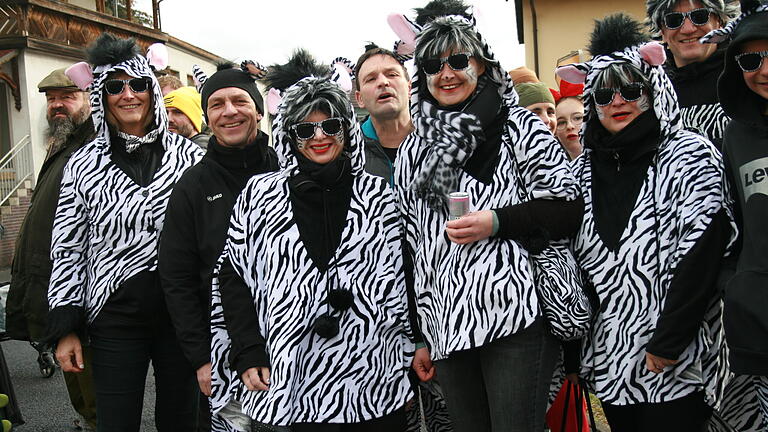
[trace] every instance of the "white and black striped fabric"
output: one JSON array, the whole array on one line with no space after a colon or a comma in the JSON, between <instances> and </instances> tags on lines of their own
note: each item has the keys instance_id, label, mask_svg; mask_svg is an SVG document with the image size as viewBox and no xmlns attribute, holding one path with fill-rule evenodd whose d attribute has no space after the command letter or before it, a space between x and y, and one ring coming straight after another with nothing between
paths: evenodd
<instances>
[{"instance_id":1,"label":"white and black striped fabric","mask_svg":"<svg viewBox=\"0 0 768 432\"><path fill-rule=\"evenodd\" d=\"M466 245L453 244L444 235L444 228L449 216L445 208L434 209L410 187L424 164L430 157L432 146L417 134L411 134L400 147L395 172L395 182L406 232L406 239L414 253L414 276L421 330L434 360L444 359L452 352L477 347L527 328L540 314L539 305L527 252L516 241L491 238ZM529 199L549 198L576 199L576 187L564 154L544 124L531 112L517 106L518 99L508 74L495 60L490 48L484 43L484 56L492 62L485 72L499 87L502 102L508 110L497 166L490 184L484 184L458 168L456 190L470 193L471 210L493 209L519 203L518 176L526 187ZM422 92L428 92L417 65L412 84L411 113L415 124L425 115L420 102ZM452 16L448 19L466 20L462 17ZM515 169L514 158L518 161L519 171Z\"/></svg>"},{"instance_id":2,"label":"white and black striped fabric","mask_svg":"<svg viewBox=\"0 0 768 432\"><path fill-rule=\"evenodd\" d=\"M736 232L721 156L711 143L701 136L683 130L676 95L668 78L660 66L652 66L642 60L637 46L619 52L597 56L589 62L574 65L588 73L585 88L585 113L589 122L594 113L591 95L595 78L610 64L631 63L650 79L653 92L654 110L661 126L661 139L655 160L649 168L617 250L613 252L604 245L596 231L593 207L590 150L587 146L575 167L585 205L585 216L573 244L576 257L596 291L600 305L592 331L586 339L582 361L582 374L592 385L595 393L605 404L624 405L644 402L655 403L673 400L704 389L708 403L715 405L718 399L725 368L720 359L723 337L721 321L722 303L716 298L710 306L695 338L681 355L678 364L658 374L646 370L645 347L652 336L676 267L700 237L716 213L725 207L733 228L731 243L735 240Z\"/></svg>"},{"instance_id":3,"label":"white and black striped fabric","mask_svg":"<svg viewBox=\"0 0 768 432\"><path fill-rule=\"evenodd\" d=\"M724 135L724 131L730 120L719 103L697 105L681 108L681 115L684 126L689 130L705 137L713 141L717 140L721 142Z\"/></svg>"},{"instance_id":4,"label":"white and black striped fabric","mask_svg":"<svg viewBox=\"0 0 768 432\"><path fill-rule=\"evenodd\" d=\"M94 69L94 79L90 89L90 99L97 136L93 141L74 153L64 169L60 197L53 227L51 254L53 266L48 296L50 309L62 306L79 306L84 308L88 322L93 322L111 294L126 280L142 271L154 271L157 266L157 249L158 237L163 226L165 210L172 188L183 172L202 158L203 152L196 144L167 130L167 118L160 87L147 61L143 56L138 55L119 64L98 66ZM150 184L145 187L139 186L113 162L110 156L110 135L105 115L102 86L110 73L120 71L134 77L150 78L153 101L154 129L150 133L157 133L165 149L161 163Z\"/></svg>"},{"instance_id":5,"label":"white and black striped fabric","mask_svg":"<svg viewBox=\"0 0 768 432\"><path fill-rule=\"evenodd\" d=\"M405 282L402 266L400 223L394 195L384 179L364 172L363 137L354 117L346 118L350 139L344 149L352 161L353 182L351 203L340 244L326 272L322 272L313 264L300 238L289 196L288 179L298 171L297 160L293 154L288 129L283 123L285 109L296 93L305 91L324 78L304 78L286 92L272 130L282 171L252 178L235 204L225 251L235 270L250 288L271 367L269 391L248 391L228 363L230 345L217 281L214 277L212 320L213 345L212 402L214 413L225 415L224 408L234 401L242 403L242 411L258 422L280 426L300 422L355 423L381 417L401 408L412 395L407 377L414 347L410 339ZM352 290L355 302L341 317L339 334L329 339L321 338L312 331L313 320L326 311L327 282L337 272L342 287Z\"/></svg>"}]
</instances>

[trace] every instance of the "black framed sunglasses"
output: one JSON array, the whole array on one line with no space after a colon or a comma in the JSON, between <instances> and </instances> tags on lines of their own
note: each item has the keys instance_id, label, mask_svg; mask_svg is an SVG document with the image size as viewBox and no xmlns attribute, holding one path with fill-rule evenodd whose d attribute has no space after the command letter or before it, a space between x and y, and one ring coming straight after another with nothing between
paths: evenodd
<instances>
[{"instance_id":1,"label":"black framed sunglasses","mask_svg":"<svg viewBox=\"0 0 768 432\"><path fill-rule=\"evenodd\" d=\"M682 26L686 17L689 18L692 23L697 26L701 26L705 24L709 21L709 17L713 10L706 8L698 8L687 12L671 12L664 15L663 20L664 26L668 29L676 29Z\"/></svg>"},{"instance_id":2,"label":"black framed sunglasses","mask_svg":"<svg viewBox=\"0 0 768 432\"><path fill-rule=\"evenodd\" d=\"M316 129L319 127L326 136L337 136L343 132L343 119L339 117L333 117L317 122L302 122L291 126L290 129L299 140L308 140L314 137Z\"/></svg>"},{"instance_id":3,"label":"black framed sunglasses","mask_svg":"<svg viewBox=\"0 0 768 432\"><path fill-rule=\"evenodd\" d=\"M637 100L642 96L643 85L640 83L630 83L617 88L602 88L596 89L593 93L593 98L597 106L604 106L609 105L613 100L614 96L617 91L625 102L632 102Z\"/></svg>"},{"instance_id":4,"label":"black framed sunglasses","mask_svg":"<svg viewBox=\"0 0 768 432\"><path fill-rule=\"evenodd\" d=\"M149 88L149 80L145 78L132 78L127 80L115 79L110 79L105 81L104 88L107 94L112 95L118 95L123 93L126 83L134 93L141 93L146 92Z\"/></svg>"},{"instance_id":5,"label":"black framed sunglasses","mask_svg":"<svg viewBox=\"0 0 768 432\"><path fill-rule=\"evenodd\" d=\"M459 71L466 69L469 65L469 59L472 55L469 53L457 53L446 57L438 58L433 58L422 60L421 63L422 68L427 75L433 75L437 74L442 70L443 64L447 63L452 70Z\"/></svg>"},{"instance_id":6,"label":"black framed sunglasses","mask_svg":"<svg viewBox=\"0 0 768 432\"><path fill-rule=\"evenodd\" d=\"M768 51L760 51L758 52L743 53L735 56L735 60L743 72L754 72L760 69L762 65L763 58L768 57Z\"/></svg>"}]
</instances>

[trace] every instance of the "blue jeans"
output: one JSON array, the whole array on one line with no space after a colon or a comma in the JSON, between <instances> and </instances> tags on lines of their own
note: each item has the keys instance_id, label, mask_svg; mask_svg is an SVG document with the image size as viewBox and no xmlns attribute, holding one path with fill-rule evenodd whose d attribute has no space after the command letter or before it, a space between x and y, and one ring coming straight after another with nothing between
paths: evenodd
<instances>
[{"instance_id":1,"label":"blue jeans","mask_svg":"<svg viewBox=\"0 0 768 432\"><path fill-rule=\"evenodd\" d=\"M101 335L91 339L93 358L93 371L97 410L97 424L99 432L136 432L140 431L146 378L150 360L154 370L156 389L155 424L159 432L194 432L197 421L197 403L199 392L195 374L182 352L172 327L169 323L150 337L135 339L108 338Z\"/></svg>"},{"instance_id":2,"label":"blue jeans","mask_svg":"<svg viewBox=\"0 0 768 432\"><path fill-rule=\"evenodd\" d=\"M539 318L531 326L516 333L496 340L477 348L454 352L446 359L436 362L437 374L444 394L455 432L536 432L544 430L545 418L549 388L559 352L559 342L550 332L543 318Z\"/></svg>"}]
</instances>

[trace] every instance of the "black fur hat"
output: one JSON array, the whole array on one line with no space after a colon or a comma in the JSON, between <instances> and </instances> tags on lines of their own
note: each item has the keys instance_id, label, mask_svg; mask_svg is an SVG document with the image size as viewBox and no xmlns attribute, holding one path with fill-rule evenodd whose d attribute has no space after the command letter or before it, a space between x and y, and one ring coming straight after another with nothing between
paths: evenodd
<instances>
[{"instance_id":1,"label":"black fur hat","mask_svg":"<svg viewBox=\"0 0 768 432\"><path fill-rule=\"evenodd\" d=\"M86 49L86 54L88 62L94 66L112 65L124 62L138 55L139 53L139 48L136 44L134 38L124 39L119 38L109 33L102 33L98 39Z\"/></svg>"},{"instance_id":2,"label":"black fur hat","mask_svg":"<svg viewBox=\"0 0 768 432\"><path fill-rule=\"evenodd\" d=\"M628 15L623 13L617 13L608 16L601 20L595 20L595 26L590 38L588 49L593 56L604 55L623 50L626 48L639 45L651 41L650 37L643 29L643 25Z\"/></svg>"},{"instance_id":3,"label":"black fur hat","mask_svg":"<svg viewBox=\"0 0 768 432\"><path fill-rule=\"evenodd\" d=\"M270 66L268 71L264 80L268 88L272 88L283 91L295 84L302 79L309 76L314 76L319 77L330 76L331 71L328 66L319 64L311 54L304 49L296 49L293 54L286 64L282 65L277 64Z\"/></svg>"},{"instance_id":4,"label":"black fur hat","mask_svg":"<svg viewBox=\"0 0 768 432\"><path fill-rule=\"evenodd\" d=\"M440 16L455 15L459 15L471 20L471 14L466 11L470 7L461 0L433 0L422 8L415 8L416 15L416 23L423 26L430 21Z\"/></svg>"}]
</instances>

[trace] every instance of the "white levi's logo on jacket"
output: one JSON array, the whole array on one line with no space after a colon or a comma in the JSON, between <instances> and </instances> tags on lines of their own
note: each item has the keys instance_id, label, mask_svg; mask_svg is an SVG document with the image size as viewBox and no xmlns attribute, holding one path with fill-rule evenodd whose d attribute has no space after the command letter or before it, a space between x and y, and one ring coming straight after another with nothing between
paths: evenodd
<instances>
[{"instance_id":1,"label":"white levi's logo on jacket","mask_svg":"<svg viewBox=\"0 0 768 432\"><path fill-rule=\"evenodd\" d=\"M222 197L222 194L221 193L211 196L207 196L207 200L210 202L212 202Z\"/></svg>"},{"instance_id":2,"label":"white levi's logo on jacket","mask_svg":"<svg viewBox=\"0 0 768 432\"><path fill-rule=\"evenodd\" d=\"M753 194L762 194L768 196L768 157L757 159L745 164L740 167L740 177L743 184L744 194L744 202L746 203Z\"/></svg>"}]
</instances>

